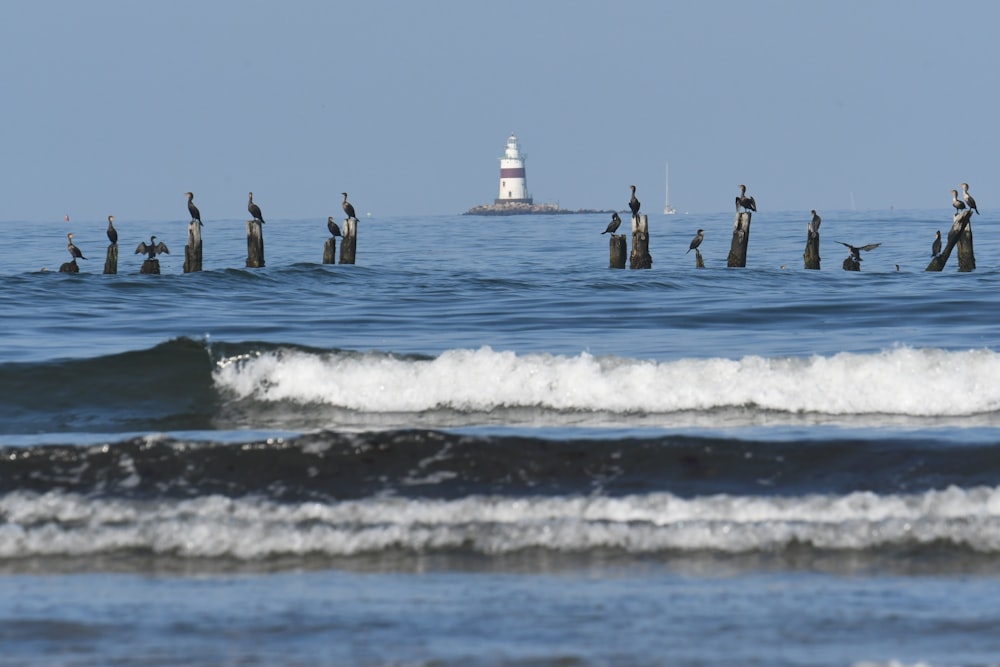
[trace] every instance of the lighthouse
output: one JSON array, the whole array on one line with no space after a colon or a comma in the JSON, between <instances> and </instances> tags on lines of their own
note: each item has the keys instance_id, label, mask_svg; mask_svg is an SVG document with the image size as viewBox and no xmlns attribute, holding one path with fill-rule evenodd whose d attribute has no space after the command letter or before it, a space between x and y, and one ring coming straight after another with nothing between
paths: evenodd
<instances>
[{"instance_id":1,"label":"lighthouse","mask_svg":"<svg viewBox=\"0 0 1000 667\"><path fill-rule=\"evenodd\" d=\"M499 195L494 204L506 204L510 203L525 204L532 204L533 200L527 190L525 169L524 164L526 156L522 154L516 136L512 134L508 137L504 154L500 159L500 174Z\"/></svg>"}]
</instances>

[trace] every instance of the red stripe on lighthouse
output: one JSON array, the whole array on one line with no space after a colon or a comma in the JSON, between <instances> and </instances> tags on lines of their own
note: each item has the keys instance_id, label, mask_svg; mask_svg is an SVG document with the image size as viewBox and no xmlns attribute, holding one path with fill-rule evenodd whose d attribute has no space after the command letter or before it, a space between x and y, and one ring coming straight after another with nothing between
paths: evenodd
<instances>
[{"instance_id":1,"label":"red stripe on lighthouse","mask_svg":"<svg viewBox=\"0 0 1000 667\"><path fill-rule=\"evenodd\" d=\"M522 166L522 168L501 168L500 173L501 178L525 178L525 170Z\"/></svg>"}]
</instances>

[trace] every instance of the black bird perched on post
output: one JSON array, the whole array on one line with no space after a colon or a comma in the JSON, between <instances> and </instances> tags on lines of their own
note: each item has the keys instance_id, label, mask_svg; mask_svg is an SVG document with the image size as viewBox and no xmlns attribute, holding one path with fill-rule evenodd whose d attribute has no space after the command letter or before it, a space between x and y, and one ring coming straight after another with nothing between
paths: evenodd
<instances>
[{"instance_id":1,"label":"black bird perched on post","mask_svg":"<svg viewBox=\"0 0 1000 667\"><path fill-rule=\"evenodd\" d=\"M975 200L968 191L969 187L968 183L961 183L960 185L963 191L963 198L965 203L970 210L974 210L978 215L979 213Z\"/></svg>"},{"instance_id":2,"label":"black bird perched on post","mask_svg":"<svg viewBox=\"0 0 1000 667\"><path fill-rule=\"evenodd\" d=\"M941 253L942 249L941 231L937 231L934 240L932 244L932 257L936 257Z\"/></svg>"},{"instance_id":3,"label":"black bird perched on post","mask_svg":"<svg viewBox=\"0 0 1000 667\"><path fill-rule=\"evenodd\" d=\"M631 191L631 197L629 203L629 207L631 211L633 219L638 216L640 208L640 204L639 200L635 197L636 185L630 185Z\"/></svg>"},{"instance_id":4,"label":"black bird perched on post","mask_svg":"<svg viewBox=\"0 0 1000 667\"><path fill-rule=\"evenodd\" d=\"M617 212L613 212L611 221L604 232L602 232L602 235L608 233L614 234L620 226L622 222Z\"/></svg>"},{"instance_id":5,"label":"black bird perched on post","mask_svg":"<svg viewBox=\"0 0 1000 667\"><path fill-rule=\"evenodd\" d=\"M118 234L116 230L113 225L113 215L108 215L108 223L107 234L109 241L113 244L117 244L118 238Z\"/></svg>"},{"instance_id":6,"label":"black bird perched on post","mask_svg":"<svg viewBox=\"0 0 1000 667\"><path fill-rule=\"evenodd\" d=\"M697 234L692 240L690 244L689 248L686 254L692 250L696 250L702 242L704 237L704 233L702 229L698 229Z\"/></svg>"},{"instance_id":7,"label":"black bird perched on post","mask_svg":"<svg viewBox=\"0 0 1000 667\"><path fill-rule=\"evenodd\" d=\"M193 196L194 196L192 192L186 192L185 194L187 198L187 207L192 220L198 222L201 227L202 224L199 209L194 205L193 200Z\"/></svg>"},{"instance_id":8,"label":"black bird perched on post","mask_svg":"<svg viewBox=\"0 0 1000 667\"><path fill-rule=\"evenodd\" d=\"M958 199L958 191L953 189L951 193L953 196L952 206L956 209L956 214L960 211L965 210L966 206L964 202Z\"/></svg>"},{"instance_id":9,"label":"black bird perched on post","mask_svg":"<svg viewBox=\"0 0 1000 667\"><path fill-rule=\"evenodd\" d=\"M746 194L746 185L741 184L738 186L740 190L740 195L736 197L735 203L736 201L737 212L742 206L744 212L749 211L757 212L755 200L753 196L747 197Z\"/></svg>"},{"instance_id":10,"label":"black bird perched on post","mask_svg":"<svg viewBox=\"0 0 1000 667\"><path fill-rule=\"evenodd\" d=\"M818 235L818 230L820 226L821 222L821 218L815 210L811 210L812 218L810 222L807 226L807 233L808 239Z\"/></svg>"},{"instance_id":11,"label":"black bird perched on post","mask_svg":"<svg viewBox=\"0 0 1000 667\"><path fill-rule=\"evenodd\" d=\"M339 227L334 220L335 219L331 216L328 217L327 225L328 229L333 237L342 237L341 231Z\"/></svg>"},{"instance_id":12,"label":"black bird perched on post","mask_svg":"<svg viewBox=\"0 0 1000 667\"><path fill-rule=\"evenodd\" d=\"M355 209L351 203L347 201L348 193L342 192L344 198L342 202L342 207L345 213L348 217L348 219L356 219Z\"/></svg>"},{"instance_id":13,"label":"black bird perched on post","mask_svg":"<svg viewBox=\"0 0 1000 667\"><path fill-rule=\"evenodd\" d=\"M874 243L858 247L842 242L837 242L849 248L850 253L854 260L858 262L862 261L860 255L860 251L869 251L879 247L882 243Z\"/></svg>"},{"instance_id":14,"label":"black bird perched on post","mask_svg":"<svg viewBox=\"0 0 1000 667\"><path fill-rule=\"evenodd\" d=\"M134 254L148 254L148 259L155 259L156 255L164 253L169 254L169 250L165 243L162 242L158 243L155 242L156 237L155 235L151 237L150 243L140 242Z\"/></svg>"},{"instance_id":15,"label":"black bird perched on post","mask_svg":"<svg viewBox=\"0 0 1000 667\"><path fill-rule=\"evenodd\" d=\"M258 205L254 203L253 198L253 193L249 191L248 210L254 220L258 220L262 223L265 223L264 218L263 220L261 210Z\"/></svg>"},{"instance_id":16,"label":"black bird perched on post","mask_svg":"<svg viewBox=\"0 0 1000 667\"><path fill-rule=\"evenodd\" d=\"M72 240L74 235L73 233L68 233L67 236L68 239L67 248L74 260L77 258L83 259L87 259L82 253L80 249L74 244Z\"/></svg>"}]
</instances>

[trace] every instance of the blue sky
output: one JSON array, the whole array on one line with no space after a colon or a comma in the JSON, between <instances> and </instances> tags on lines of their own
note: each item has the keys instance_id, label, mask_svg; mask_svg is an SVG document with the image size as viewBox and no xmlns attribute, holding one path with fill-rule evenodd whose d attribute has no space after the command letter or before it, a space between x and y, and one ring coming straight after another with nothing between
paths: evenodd
<instances>
[{"instance_id":1,"label":"blue sky","mask_svg":"<svg viewBox=\"0 0 1000 667\"><path fill-rule=\"evenodd\" d=\"M950 208L950 189L967 180L985 215L996 198L996 26L1000 24L1000 2L780 1L711 0L695 2L542 0L495 3L458 1L268 2L217 0L167 2L9 0L0 7L2 195L1 220L105 219L186 220L184 191L193 190L205 220L245 218L246 193L251 189L268 219L320 217L339 213L339 193L347 189L360 214L455 214L496 197L499 158L508 132L516 132L527 155L528 187L537 200L574 208L625 208L633 182L648 213L663 210L665 162L670 161L672 201L681 212L730 211L738 183L746 183L763 211L850 208L905 208Z\"/></svg>"}]
</instances>

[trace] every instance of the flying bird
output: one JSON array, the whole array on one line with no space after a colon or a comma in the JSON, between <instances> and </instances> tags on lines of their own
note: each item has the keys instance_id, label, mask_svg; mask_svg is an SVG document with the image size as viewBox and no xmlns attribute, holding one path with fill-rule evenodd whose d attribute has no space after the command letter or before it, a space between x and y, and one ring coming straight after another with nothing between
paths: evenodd
<instances>
[{"instance_id":1,"label":"flying bird","mask_svg":"<svg viewBox=\"0 0 1000 667\"><path fill-rule=\"evenodd\" d=\"M169 250L165 243L162 242L156 243L156 235L152 236L149 244L142 242L139 243L134 254L148 254L148 259L155 259L156 255L165 253L169 255Z\"/></svg>"},{"instance_id":2,"label":"flying bird","mask_svg":"<svg viewBox=\"0 0 1000 667\"><path fill-rule=\"evenodd\" d=\"M339 227L332 216L328 216L327 227L333 237L342 237L341 231Z\"/></svg>"},{"instance_id":3,"label":"flying bird","mask_svg":"<svg viewBox=\"0 0 1000 667\"><path fill-rule=\"evenodd\" d=\"M966 209L966 206L964 202L958 199L958 191L953 189L951 193L953 196L952 206L956 209L956 213Z\"/></svg>"},{"instance_id":4,"label":"flying bird","mask_svg":"<svg viewBox=\"0 0 1000 667\"><path fill-rule=\"evenodd\" d=\"M741 184L739 186L740 191L740 195L736 197L735 203L736 201L737 212L742 206L744 212L749 211L757 212L755 200L753 196L747 197L746 194L747 185Z\"/></svg>"},{"instance_id":5,"label":"flying bird","mask_svg":"<svg viewBox=\"0 0 1000 667\"><path fill-rule=\"evenodd\" d=\"M635 197L636 185L630 185L631 191L631 197L629 203L629 207L631 211L633 219L638 216L640 208L640 204L639 200Z\"/></svg>"},{"instance_id":6,"label":"flying bird","mask_svg":"<svg viewBox=\"0 0 1000 667\"><path fill-rule=\"evenodd\" d=\"M811 210L812 218L810 222L807 226L807 237L811 238L818 235L818 231L821 223L821 218L815 210Z\"/></svg>"},{"instance_id":7,"label":"flying bird","mask_svg":"<svg viewBox=\"0 0 1000 667\"><path fill-rule=\"evenodd\" d=\"M202 225L199 209L194 205L193 200L194 196L192 192L185 193L187 200L187 207L192 220L197 222Z\"/></svg>"},{"instance_id":8,"label":"flying bird","mask_svg":"<svg viewBox=\"0 0 1000 667\"><path fill-rule=\"evenodd\" d=\"M862 261L860 255L860 251L870 251L880 246L882 243L875 243L857 247L843 242L837 242L849 248L851 256L858 262Z\"/></svg>"},{"instance_id":9,"label":"flying bird","mask_svg":"<svg viewBox=\"0 0 1000 667\"><path fill-rule=\"evenodd\" d=\"M934 240L932 244L932 257L936 257L941 253L942 249L941 231L937 231Z\"/></svg>"},{"instance_id":10,"label":"flying bird","mask_svg":"<svg viewBox=\"0 0 1000 667\"><path fill-rule=\"evenodd\" d=\"M108 215L108 227L106 232L109 240L112 244L117 244L118 238L118 233L113 224L114 215Z\"/></svg>"},{"instance_id":11,"label":"flying bird","mask_svg":"<svg viewBox=\"0 0 1000 667\"><path fill-rule=\"evenodd\" d=\"M608 233L614 234L620 226L622 222L617 212L613 212L612 215L612 219L603 233L602 231L602 235Z\"/></svg>"},{"instance_id":12,"label":"flying bird","mask_svg":"<svg viewBox=\"0 0 1000 667\"><path fill-rule=\"evenodd\" d=\"M77 258L83 259L87 259L82 253L80 249L73 243L73 233L68 233L67 236L68 239L67 248L74 260Z\"/></svg>"},{"instance_id":13,"label":"flying bird","mask_svg":"<svg viewBox=\"0 0 1000 667\"><path fill-rule=\"evenodd\" d=\"M342 192L344 198L342 202L342 208L349 219L357 219L356 216L355 209L351 203L347 201L348 193Z\"/></svg>"},{"instance_id":14,"label":"flying bird","mask_svg":"<svg viewBox=\"0 0 1000 667\"><path fill-rule=\"evenodd\" d=\"M976 214L980 214L979 213L975 200L968 191L969 187L968 183L961 183L960 185L963 191L963 200L970 210L974 210Z\"/></svg>"},{"instance_id":15,"label":"flying bird","mask_svg":"<svg viewBox=\"0 0 1000 667\"><path fill-rule=\"evenodd\" d=\"M702 229L697 229L697 235L691 240L689 248L686 254L695 249L697 253L697 249L702 242L704 237L704 233Z\"/></svg>"},{"instance_id":16,"label":"flying bird","mask_svg":"<svg viewBox=\"0 0 1000 667\"><path fill-rule=\"evenodd\" d=\"M253 193L249 191L248 210L254 220L258 220L262 223L266 223L262 217L261 209L253 200Z\"/></svg>"}]
</instances>

